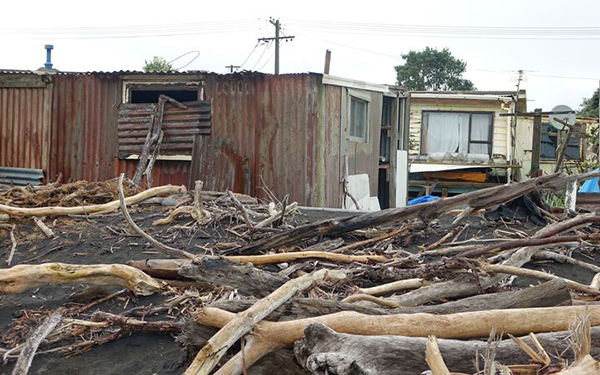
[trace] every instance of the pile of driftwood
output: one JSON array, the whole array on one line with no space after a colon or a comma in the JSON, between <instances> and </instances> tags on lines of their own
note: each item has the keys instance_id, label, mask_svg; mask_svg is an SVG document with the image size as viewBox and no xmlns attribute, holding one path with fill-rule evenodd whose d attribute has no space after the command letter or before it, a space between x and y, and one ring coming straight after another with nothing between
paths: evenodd
<instances>
[{"instance_id":1,"label":"pile of driftwood","mask_svg":"<svg viewBox=\"0 0 600 375\"><path fill-rule=\"evenodd\" d=\"M132 235L138 235L166 256L156 259L132 260L126 264L74 264L56 263L22 264L0 269L0 293L22 293L40 285L85 284L123 288L85 304L31 312L14 320L10 330L2 335L0 354L5 361L16 360L13 374L26 374L36 354L72 355L137 332L175 333L178 342L192 354L185 374L420 374L427 371L433 374L599 374L600 366L600 307L595 302L600 294L600 266L573 257L574 253L594 252L600 242L600 215L593 212L554 212L539 199L542 191L562 192L569 183L596 176L592 173L574 176L556 174L509 185L485 189L419 205L301 223L296 202L280 201L266 190L271 202L259 202L242 194L206 192L198 181L191 196L182 187L164 186L141 191L125 187L124 175L114 184L119 199L92 205L93 199L70 206L17 206L18 200L0 205L0 213L11 218L0 226L8 234L29 217L49 229L39 218L69 215L74 218L120 211ZM204 246L185 247L156 238L134 221L128 210L132 205L177 195L172 211L152 223L152 227L190 232L210 228L227 239ZM141 298L158 293L167 296L163 304L116 313L98 310L96 305L129 293ZM597 276L585 284L526 267L537 261L564 263L594 272ZM530 286L518 288L511 285L515 277L531 279ZM484 234L474 221L492 223ZM533 216L537 225L523 225ZM59 184L44 189L59 189Z\"/></svg>"}]
</instances>

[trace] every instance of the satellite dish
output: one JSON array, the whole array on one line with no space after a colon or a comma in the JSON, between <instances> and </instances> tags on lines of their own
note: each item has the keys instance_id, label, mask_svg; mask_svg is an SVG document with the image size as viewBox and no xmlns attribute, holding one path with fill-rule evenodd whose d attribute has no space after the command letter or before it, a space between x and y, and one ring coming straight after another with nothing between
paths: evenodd
<instances>
[{"instance_id":1,"label":"satellite dish","mask_svg":"<svg viewBox=\"0 0 600 375\"><path fill-rule=\"evenodd\" d=\"M558 119L567 123L572 126L575 124L576 119L576 115L572 109L568 106L564 105L558 105L553 108L551 112L566 112L570 111L574 113L560 114L555 114L549 115L549 121L552 126L559 130L561 130L566 127L560 122L556 120Z\"/></svg>"}]
</instances>

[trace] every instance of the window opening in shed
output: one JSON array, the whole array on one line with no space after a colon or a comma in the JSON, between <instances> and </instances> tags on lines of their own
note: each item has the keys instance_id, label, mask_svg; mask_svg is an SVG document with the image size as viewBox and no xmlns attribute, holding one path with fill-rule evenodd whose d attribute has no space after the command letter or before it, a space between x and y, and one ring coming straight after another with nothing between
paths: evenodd
<instances>
[{"instance_id":1,"label":"window opening in shed","mask_svg":"<svg viewBox=\"0 0 600 375\"><path fill-rule=\"evenodd\" d=\"M160 95L166 95L180 102L188 102L195 101L199 100L198 93L198 89L188 90L150 90L132 89L130 92L130 103L157 103Z\"/></svg>"}]
</instances>

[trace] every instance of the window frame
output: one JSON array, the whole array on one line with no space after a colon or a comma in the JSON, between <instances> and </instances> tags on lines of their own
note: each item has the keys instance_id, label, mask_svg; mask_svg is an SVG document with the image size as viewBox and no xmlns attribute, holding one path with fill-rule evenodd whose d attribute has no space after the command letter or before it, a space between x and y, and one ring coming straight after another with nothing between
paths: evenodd
<instances>
[{"instance_id":1,"label":"window frame","mask_svg":"<svg viewBox=\"0 0 600 375\"><path fill-rule=\"evenodd\" d=\"M197 101L204 101L204 80L195 78L194 79L158 78L149 78L135 77L135 79L131 78L125 78L122 82L122 100L121 104L131 104L131 96L133 90L154 90L159 91L163 90L167 91L174 90L187 90L192 91L197 90ZM162 154L159 152L155 160L168 161L183 161L192 162L192 155L186 154L180 154L174 153ZM131 153L126 156L121 156L121 152L118 150L118 159L123 160L138 160L140 155Z\"/></svg>"},{"instance_id":2,"label":"window frame","mask_svg":"<svg viewBox=\"0 0 600 375\"><path fill-rule=\"evenodd\" d=\"M370 139L369 132L370 134L370 126L371 104L371 94L352 89L348 89L347 122L348 123L347 132L347 139L351 141L364 143L368 143ZM352 100L356 100L365 103L365 113L364 117L365 121L364 132L364 137L353 135L351 133L352 123L353 125L352 116Z\"/></svg>"},{"instance_id":3,"label":"window frame","mask_svg":"<svg viewBox=\"0 0 600 375\"><path fill-rule=\"evenodd\" d=\"M123 80L123 90L122 103L131 103L131 94L132 90L154 91L187 90L192 91L197 89L197 100L204 100L204 82L201 80L177 80L169 79L161 80L153 79L149 80Z\"/></svg>"},{"instance_id":4,"label":"window frame","mask_svg":"<svg viewBox=\"0 0 600 375\"><path fill-rule=\"evenodd\" d=\"M487 155L491 158L493 157L493 144L494 132L495 112L491 111L460 111L438 110L422 110L421 114L419 155L426 156L428 155L427 146L427 139L428 129L424 128L429 126L429 119L425 120L425 116L431 113L442 113L459 114L461 113L469 115L467 155L471 153L471 144L488 144L488 151ZM491 119L489 127L488 137L487 141L472 140L472 119L473 115L489 115Z\"/></svg>"}]
</instances>

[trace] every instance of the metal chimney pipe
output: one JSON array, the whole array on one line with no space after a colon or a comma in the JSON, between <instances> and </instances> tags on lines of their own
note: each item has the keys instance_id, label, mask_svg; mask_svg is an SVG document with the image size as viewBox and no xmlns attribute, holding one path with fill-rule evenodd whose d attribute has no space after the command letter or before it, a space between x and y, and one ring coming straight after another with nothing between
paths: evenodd
<instances>
[{"instance_id":1,"label":"metal chimney pipe","mask_svg":"<svg viewBox=\"0 0 600 375\"><path fill-rule=\"evenodd\" d=\"M44 64L45 69L52 69L53 64L51 62L51 50L53 49L53 45L45 45L46 53L46 61L45 66Z\"/></svg>"}]
</instances>

